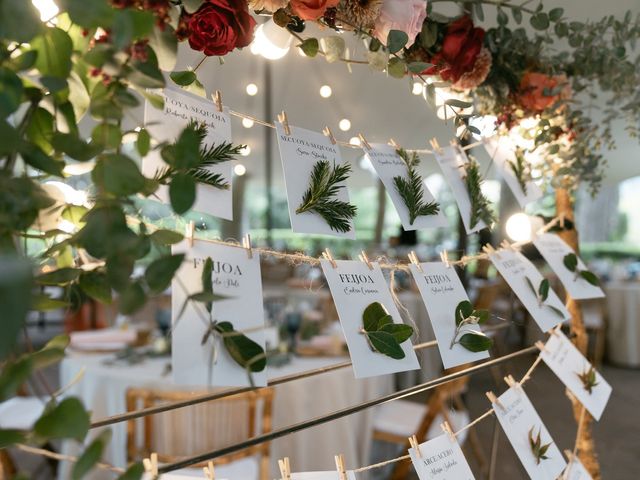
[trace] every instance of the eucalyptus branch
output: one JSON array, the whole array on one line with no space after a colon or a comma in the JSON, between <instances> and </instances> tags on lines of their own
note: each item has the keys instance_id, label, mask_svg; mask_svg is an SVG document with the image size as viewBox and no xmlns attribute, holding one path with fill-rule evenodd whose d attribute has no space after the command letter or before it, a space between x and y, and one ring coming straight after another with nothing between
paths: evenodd
<instances>
[{"instance_id":1,"label":"eucalyptus branch","mask_svg":"<svg viewBox=\"0 0 640 480\"><path fill-rule=\"evenodd\" d=\"M536 11L523 6L528 2L518 5L511 3L498 0L430 0L430 3L454 3L466 5L473 4L484 4L494 6L498 8L503 7L509 8L513 10L519 10L533 15L537 13Z\"/></svg>"},{"instance_id":2,"label":"eucalyptus branch","mask_svg":"<svg viewBox=\"0 0 640 480\"><path fill-rule=\"evenodd\" d=\"M409 212L410 224L413 225L414 221L420 216L435 215L439 213L439 205L436 201L430 202L424 202L424 183L422 178L416 170L416 168L420 161L418 154L415 151L410 154L405 150L401 148L395 151L404 162L406 166L408 179L402 176L397 176L393 178L394 185L399 194L402 198Z\"/></svg>"},{"instance_id":3,"label":"eucalyptus branch","mask_svg":"<svg viewBox=\"0 0 640 480\"><path fill-rule=\"evenodd\" d=\"M495 216L490 206L490 202L482 192L481 187L483 180L479 168L479 164L471 158L463 167L465 171L465 183L469 196L471 205L470 224L472 230L481 220L490 228L491 224L495 222Z\"/></svg>"}]
</instances>

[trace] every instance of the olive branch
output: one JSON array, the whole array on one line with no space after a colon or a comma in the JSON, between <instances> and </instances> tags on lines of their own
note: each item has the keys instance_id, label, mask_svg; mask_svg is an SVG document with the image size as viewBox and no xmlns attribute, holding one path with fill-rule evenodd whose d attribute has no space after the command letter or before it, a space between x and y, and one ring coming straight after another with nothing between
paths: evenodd
<instances>
[{"instance_id":1,"label":"olive branch","mask_svg":"<svg viewBox=\"0 0 640 480\"><path fill-rule=\"evenodd\" d=\"M493 343L492 339L482 332L464 327L485 323L489 317L489 312L486 310L475 310L469 301L466 300L459 303L456 308L454 317L456 326L453 338L450 344L450 350L454 345L459 344L471 352L479 352L488 350L492 347Z\"/></svg>"},{"instance_id":2,"label":"olive branch","mask_svg":"<svg viewBox=\"0 0 640 480\"><path fill-rule=\"evenodd\" d=\"M599 280L597 276L590 271L586 269L582 269L578 267L578 260L576 254L571 253L564 256L563 263L568 270L574 273L574 281L576 281L580 278L582 278L590 284L594 286L599 286Z\"/></svg>"},{"instance_id":3,"label":"olive branch","mask_svg":"<svg viewBox=\"0 0 640 480\"><path fill-rule=\"evenodd\" d=\"M564 318L563 312L559 309L545 302L547 301L550 289L550 284L548 279L543 279L540 283L537 289L535 287L531 279L527 276L525 279L528 286L537 299L539 307L546 307L550 309L553 313L562 318Z\"/></svg>"},{"instance_id":4,"label":"olive branch","mask_svg":"<svg viewBox=\"0 0 640 480\"><path fill-rule=\"evenodd\" d=\"M414 151L410 156L406 150L400 148L395 151L406 164L408 179L402 176L394 176L393 181L395 187L408 209L410 224L413 225L414 221L420 216L435 215L439 213L439 204L436 202L424 202L424 185L422 176L415 170L420 161L418 154Z\"/></svg>"}]
</instances>

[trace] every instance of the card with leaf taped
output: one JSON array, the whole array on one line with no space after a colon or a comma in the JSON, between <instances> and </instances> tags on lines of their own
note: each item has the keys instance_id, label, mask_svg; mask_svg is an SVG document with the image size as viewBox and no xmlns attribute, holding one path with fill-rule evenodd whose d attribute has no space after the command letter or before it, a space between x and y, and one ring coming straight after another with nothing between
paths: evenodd
<instances>
[{"instance_id":1,"label":"card with leaf taped","mask_svg":"<svg viewBox=\"0 0 640 480\"><path fill-rule=\"evenodd\" d=\"M419 452L414 448L409 448L409 454L417 474L420 480L475 480L473 474L458 442L445 433L419 445Z\"/></svg>"},{"instance_id":2,"label":"card with leaf taped","mask_svg":"<svg viewBox=\"0 0 640 480\"><path fill-rule=\"evenodd\" d=\"M203 144L210 147L232 142L231 121L227 106L220 112L214 103L206 99L190 93L169 88L158 92L164 99L164 109L159 109L151 105L149 101L145 102L144 119L145 127L155 140L171 142L177 140L183 129L192 121L206 125L206 135ZM217 174L221 184L226 184L228 188L219 188L199 183L196 187L196 198L191 210L208 214L228 220L233 220L232 172L236 161L226 161L208 166L203 169L212 174ZM168 165L162 159L159 148L151 151L142 159L142 173L151 178ZM161 185L156 192L162 202L169 203L169 187Z\"/></svg>"},{"instance_id":3,"label":"card with leaf taped","mask_svg":"<svg viewBox=\"0 0 640 480\"><path fill-rule=\"evenodd\" d=\"M264 316L259 252L254 250L250 257L246 248L195 240L191 249L186 240L172 248L174 253L185 252L185 260L174 277L172 283L172 371L175 384L194 386L267 386L265 348Z\"/></svg>"}]
</instances>

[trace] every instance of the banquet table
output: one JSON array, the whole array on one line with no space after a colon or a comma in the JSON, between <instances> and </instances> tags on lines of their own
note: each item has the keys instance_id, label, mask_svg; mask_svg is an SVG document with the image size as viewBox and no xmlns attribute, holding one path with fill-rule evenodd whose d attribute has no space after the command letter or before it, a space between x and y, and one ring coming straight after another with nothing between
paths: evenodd
<instances>
[{"instance_id":1,"label":"banquet table","mask_svg":"<svg viewBox=\"0 0 640 480\"><path fill-rule=\"evenodd\" d=\"M100 354L72 353L62 361L60 372L61 385L68 385L81 369L86 369L81 380L69 388L66 394L80 398L95 420L126 411L125 392L131 387L143 387L172 389L171 375L165 373L169 358L149 358L140 363L130 365L121 361L116 364L105 364L113 355ZM351 368L344 368L275 386L273 409L273 428L277 429L322 415L390 393L394 387L394 377L389 375L355 380ZM274 440L271 445L271 466L273 475L277 476L277 459L288 456L295 460L296 470L322 470L332 467L334 453L344 453L349 468L367 464L371 444L372 410L368 410ZM345 361L345 357L294 357L290 363L277 367L268 367L269 379L327 366ZM111 426L112 436L103 458L105 462L122 468L127 464L126 451L127 423L123 422ZM73 441L64 441L61 454L78 455L82 447ZM59 470L59 479L70 478L70 464L63 462ZM113 478L109 472L95 470L89 478L94 479ZM88 438L93 438L101 429L94 429Z\"/></svg>"},{"instance_id":2,"label":"banquet table","mask_svg":"<svg viewBox=\"0 0 640 480\"><path fill-rule=\"evenodd\" d=\"M610 361L617 365L629 367L640 367L640 282L611 282L605 286L606 294L608 323L607 324L607 356Z\"/></svg>"}]
</instances>

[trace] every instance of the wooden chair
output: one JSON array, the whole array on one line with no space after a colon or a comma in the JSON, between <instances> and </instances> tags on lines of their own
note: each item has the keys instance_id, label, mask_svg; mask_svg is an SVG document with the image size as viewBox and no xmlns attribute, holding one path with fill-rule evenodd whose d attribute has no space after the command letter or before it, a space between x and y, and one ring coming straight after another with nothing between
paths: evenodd
<instances>
[{"instance_id":1,"label":"wooden chair","mask_svg":"<svg viewBox=\"0 0 640 480\"><path fill-rule=\"evenodd\" d=\"M230 396L218 400L128 421L127 430L127 453L129 461L138 461L149 456L152 452L157 453L159 462L173 462L195 454L218 449L270 431L272 427L272 412L273 388L263 388L258 390ZM197 393L185 391L170 391L142 388L132 388L126 392L127 411L131 411L173 401L180 401L195 397ZM234 462L251 462L258 456L256 469L260 480L269 480L269 468L270 443L267 442L215 459L216 466L228 465ZM206 463L194 467L204 467Z\"/></svg>"}]
</instances>

